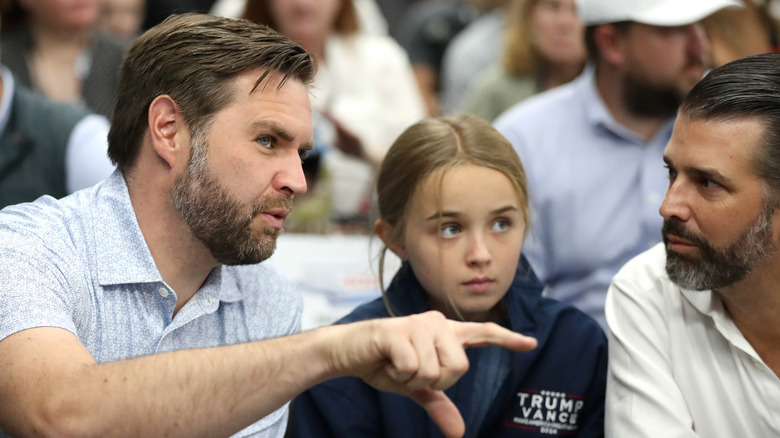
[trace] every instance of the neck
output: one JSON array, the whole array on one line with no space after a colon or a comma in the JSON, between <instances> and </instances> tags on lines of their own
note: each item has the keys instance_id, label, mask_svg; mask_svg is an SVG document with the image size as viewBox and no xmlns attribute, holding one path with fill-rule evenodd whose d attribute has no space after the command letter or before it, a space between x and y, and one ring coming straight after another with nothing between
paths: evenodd
<instances>
[{"instance_id":1,"label":"neck","mask_svg":"<svg viewBox=\"0 0 780 438\"><path fill-rule=\"evenodd\" d=\"M166 176L152 172L144 172L140 169L149 166L136 166L131 175L126 177L130 197L140 228L157 267L164 281L176 292L177 300L174 315L201 287L210 273L218 264L208 250L192 233L189 227L168 200L173 181L168 180Z\"/></svg>"},{"instance_id":2,"label":"neck","mask_svg":"<svg viewBox=\"0 0 780 438\"><path fill-rule=\"evenodd\" d=\"M78 53L84 50L89 43L90 39L89 29L54 29L46 27L37 23L33 23L31 27L35 43L35 49L40 52L51 53L63 53L63 55L75 52Z\"/></svg>"},{"instance_id":3,"label":"neck","mask_svg":"<svg viewBox=\"0 0 780 438\"><path fill-rule=\"evenodd\" d=\"M766 364L774 371L776 375L780 376L780 322L780 254L775 254L773 257L759 265L743 280L731 286L714 291L722 300L725 308L730 317L746 339Z\"/></svg>"},{"instance_id":4,"label":"neck","mask_svg":"<svg viewBox=\"0 0 780 438\"><path fill-rule=\"evenodd\" d=\"M598 93L602 98L614 120L618 123L636 134L645 141L652 139L659 129L669 118L665 116L646 116L634 114L626 105L625 100L625 93L622 75L608 66L601 64L597 67L596 74L596 82Z\"/></svg>"}]
</instances>

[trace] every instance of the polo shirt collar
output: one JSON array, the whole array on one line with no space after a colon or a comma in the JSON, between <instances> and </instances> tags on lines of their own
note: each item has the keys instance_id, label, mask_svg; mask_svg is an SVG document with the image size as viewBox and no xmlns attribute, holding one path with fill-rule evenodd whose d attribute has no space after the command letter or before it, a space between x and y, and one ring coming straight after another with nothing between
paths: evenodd
<instances>
[{"instance_id":1,"label":"polo shirt collar","mask_svg":"<svg viewBox=\"0 0 780 438\"><path fill-rule=\"evenodd\" d=\"M130 198L125 178L121 171L117 170L101 184L97 191L93 215L97 261L98 282L103 286L121 284L162 283L162 278L139 226ZM243 296L236 282L235 276L227 274L225 266L219 265L210 274L200 291L227 303L241 300Z\"/></svg>"},{"instance_id":2,"label":"polo shirt collar","mask_svg":"<svg viewBox=\"0 0 780 438\"><path fill-rule=\"evenodd\" d=\"M606 133L622 138L633 143L641 145L654 142L659 138L665 143L668 141L675 118L672 117L661 125L651 141L646 142L636 134L619 123L614 119L599 92L597 87L595 69L590 62L585 68L582 74L576 79L577 83L576 86L582 89L581 95L583 96L584 113L588 123L594 130L601 130Z\"/></svg>"},{"instance_id":3,"label":"polo shirt collar","mask_svg":"<svg viewBox=\"0 0 780 438\"><path fill-rule=\"evenodd\" d=\"M97 260L98 282L103 285L162 282L161 276L142 233L132 206L123 173L117 169L97 189L93 214Z\"/></svg>"}]
</instances>

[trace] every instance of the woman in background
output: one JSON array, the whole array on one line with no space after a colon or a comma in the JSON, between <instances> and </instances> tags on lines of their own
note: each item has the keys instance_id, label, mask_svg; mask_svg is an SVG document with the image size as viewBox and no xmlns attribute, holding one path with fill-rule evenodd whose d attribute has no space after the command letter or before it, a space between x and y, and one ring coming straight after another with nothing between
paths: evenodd
<instances>
[{"instance_id":1,"label":"woman in background","mask_svg":"<svg viewBox=\"0 0 780 438\"><path fill-rule=\"evenodd\" d=\"M86 105L89 109L110 119L113 111L119 69L127 44L94 30L98 15L98 0L12 0L2 3L2 33L0 51L0 61L12 71L16 80L53 100Z\"/></svg>"},{"instance_id":2,"label":"woman in background","mask_svg":"<svg viewBox=\"0 0 780 438\"><path fill-rule=\"evenodd\" d=\"M491 121L511 106L539 92L547 90L570 81L580 74L586 61L586 51L584 41L584 28L576 14L575 0L515 0L510 7L510 14L501 64L482 73L473 83L467 94L463 110Z\"/></svg>"}]
</instances>

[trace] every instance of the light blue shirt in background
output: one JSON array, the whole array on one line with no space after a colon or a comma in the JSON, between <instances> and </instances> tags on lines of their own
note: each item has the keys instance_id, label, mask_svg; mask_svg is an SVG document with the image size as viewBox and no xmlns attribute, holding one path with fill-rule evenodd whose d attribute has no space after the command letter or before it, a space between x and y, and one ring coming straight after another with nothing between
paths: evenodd
<instances>
[{"instance_id":1,"label":"light blue shirt in background","mask_svg":"<svg viewBox=\"0 0 780 438\"><path fill-rule=\"evenodd\" d=\"M604 314L605 297L612 278L624 263L661 240L662 219L658 211L668 184L662 156L672 132L673 120L666 121L650 141L646 142L614 120L597 91L593 69L589 66L582 75L570 83L533 97L511 108L495 121L496 128L509 139L522 161L528 178L532 209L531 231L525 241L524 252L540 279L549 285L548 295L559 300L570 302L596 319L607 330Z\"/></svg>"},{"instance_id":2,"label":"light blue shirt in background","mask_svg":"<svg viewBox=\"0 0 780 438\"><path fill-rule=\"evenodd\" d=\"M162 279L139 227L122 173L117 171L102 183L59 200L46 196L34 202L8 207L0 211L0 340L22 330L37 327L58 327L73 332L99 364L169 351L235 344L297 333L300 325L302 303L300 296L283 276L263 264L239 267L219 266L213 270L200 290L172 317L177 295ZM286 405L235 436L282 437L286 428L287 410Z\"/></svg>"}]
</instances>

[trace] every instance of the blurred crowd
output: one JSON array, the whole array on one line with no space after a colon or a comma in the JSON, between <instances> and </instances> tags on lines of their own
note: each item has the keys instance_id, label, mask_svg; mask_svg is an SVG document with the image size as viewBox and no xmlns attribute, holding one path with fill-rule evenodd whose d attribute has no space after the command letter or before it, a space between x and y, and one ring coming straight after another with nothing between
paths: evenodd
<instances>
[{"instance_id":1,"label":"blurred crowd","mask_svg":"<svg viewBox=\"0 0 780 438\"><path fill-rule=\"evenodd\" d=\"M111 120L119 66L124 52L135 36L174 13L194 11L247 19L270 26L303 45L315 58L319 69L311 93L316 148L304 162L310 193L296 198L296 207L286 226L292 232L321 233L369 233L375 216L374 173L391 143L407 127L427 115L474 114L490 122L523 99L573 80L585 70L587 59L583 25L577 15L574 0L113 0L0 0L2 19L0 59L19 86L27 87L53 101L75 106ZM712 67L751 54L775 49L780 1L753 1L740 10L724 9L707 18L704 23L712 46ZM96 178L111 170L99 157L93 166L72 167L71 173L93 172ZM65 175L73 181L78 175Z\"/></svg>"}]
</instances>

